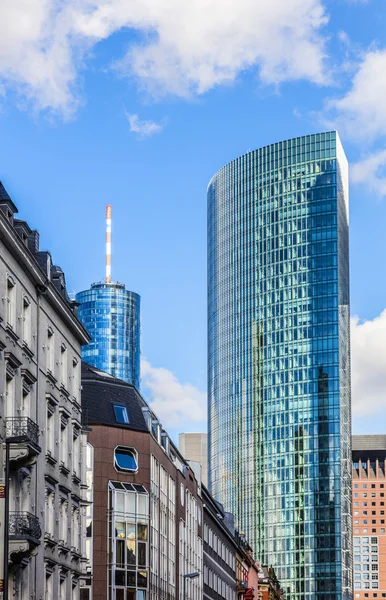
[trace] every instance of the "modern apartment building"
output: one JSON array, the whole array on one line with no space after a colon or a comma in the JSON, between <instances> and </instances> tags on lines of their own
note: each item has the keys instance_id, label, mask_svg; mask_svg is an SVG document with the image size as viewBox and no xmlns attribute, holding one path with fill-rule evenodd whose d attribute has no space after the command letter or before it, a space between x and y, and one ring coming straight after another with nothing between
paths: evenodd
<instances>
[{"instance_id":1,"label":"modern apartment building","mask_svg":"<svg viewBox=\"0 0 386 600\"><path fill-rule=\"evenodd\" d=\"M352 441L352 475L353 521L354 589L354 596L356 600L386 598L386 528L385 505L386 481L385 477L386 459L386 435L354 435Z\"/></svg>"},{"instance_id":2,"label":"modern apartment building","mask_svg":"<svg viewBox=\"0 0 386 600\"><path fill-rule=\"evenodd\" d=\"M134 385L138 390L140 386L140 296L126 289L124 284L111 282L111 206L108 205L106 215L106 276L105 281L92 284L90 288L76 294L76 300L79 304L78 314L79 318L91 336L91 341L82 351L83 360L101 370Z\"/></svg>"},{"instance_id":3,"label":"modern apartment building","mask_svg":"<svg viewBox=\"0 0 386 600\"><path fill-rule=\"evenodd\" d=\"M232 161L215 174L208 185L208 363L209 488L216 499L235 515L236 525L243 531L262 563L274 566L288 600L348 600L352 598L351 490L351 424L350 401L348 218L348 176L347 161L337 132L331 131L292 139L258 149Z\"/></svg>"},{"instance_id":4,"label":"modern apartment building","mask_svg":"<svg viewBox=\"0 0 386 600\"><path fill-rule=\"evenodd\" d=\"M88 334L76 317L76 308L67 295L64 274L60 268L53 265L50 253L39 251L39 234L24 221L16 218L17 208L0 183L0 488L0 587L6 599L79 600L81 586L90 575L85 542L86 518L86 474L83 467L86 439L81 424L81 346L89 341Z\"/></svg>"},{"instance_id":5,"label":"modern apartment building","mask_svg":"<svg viewBox=\"0 0 386 600\"><path fill-rule=\"evenodd\" d=\"M181 598L185 580L186 598L190 600L202 600L202 507L200 484L192 470L173 444L157 418L134 387L84 363L82 373L84 417L89 433L88 440L93 452L93 482L94 498L92 522L88 532L92 536L93 558L93 600L171 600ZM198 578L184 578L185 574L199 573Z\"/></svg>"},{"instance_id":6,"label":"modern apartment building","mask_svg":"<svg viewBox=\"0 0 386 600\"><path fill-rule=\"evenodd\" d=\"M181 433L179 436L179 449L181 453L186 459L186 460L198 463L201 467L201 475L203 484L207 487L208 485L208 442L207 433Z\"/></svg>"}]
</instances>

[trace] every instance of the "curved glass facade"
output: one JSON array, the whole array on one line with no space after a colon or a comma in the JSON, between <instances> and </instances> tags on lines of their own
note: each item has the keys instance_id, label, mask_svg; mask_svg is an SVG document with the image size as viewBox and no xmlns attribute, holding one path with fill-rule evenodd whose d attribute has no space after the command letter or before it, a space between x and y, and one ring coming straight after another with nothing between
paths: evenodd
<instances>
[{"instance_id":1,"label":"curved glass facade","mask_svg":"<svg viewBox=\"0 0 386 600\"><path fill-rule=\"evenodd\" d=\"M125 289L124 284L112 283L97 283L92 285L90 289L80 292L76 296L76 301L80 303L78 311L78 317L89 333L92 339L90 343L82 348L82 357L85 361L103 371L134 385L138 390L140 385L140 296Z\"/></svg>"},{"instance_id":2,"label":"curved glass facade","mask_svg":"<svg viewBox=\"0 0 386 600\"><path fill-rule=\"evenodd\" d=\"M351 435L349 326L348 197L347 163L337 132L328 132L298 138L271 145L249 153L233 161L218 171L208 185L208 343L209 365L208 398L210 488L215 497L234 513L240 530L245 533L257 556L264 564L273 565L288 600L347 600L352 597L350 463Z\"/></svg>"}]
</instances>

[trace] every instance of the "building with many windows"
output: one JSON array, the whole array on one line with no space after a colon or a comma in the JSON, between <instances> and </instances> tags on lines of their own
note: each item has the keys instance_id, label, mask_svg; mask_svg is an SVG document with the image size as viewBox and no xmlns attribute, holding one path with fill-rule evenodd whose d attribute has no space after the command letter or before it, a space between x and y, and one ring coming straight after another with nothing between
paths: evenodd
<instances>
[{"instance_id":1,"label":"building with many windows","mask_svg":"<svg viewBox=\"0 0 386 600\"><path fill-rule=\"evenodd\" d=\"M385 504L386 482L385 476L386 458L386 435L354 435L352 442L352 485L353 507L353 544L354 566L354 596L357 600L386 598L386 529Z\"/></svg>"},{"instance_id":2,"label":"building with many windows","mask_svg":"<svg viewBox=\"0 0 386 600\"><path fill-rule=\"evenodd\" d=\"M82 351L82 359L100 370L104 371L133 385L139 390L140 384L140 296L126 289L124 284L111 282L111 205L107 205L106 210L106 276L105 281L92 284L90 289L79 292L76 296L76 300L79 305L78 315L81 321L91 336L91 341Z\"/></svg>"},{"instance_id":3,"label":"building with many windows","mask_svg":"<svg viewBox=\"0 0 386 600\"><path fill-rule=\"evenodd\" d=\"M85 541L86 521L86 473L84 467L86 439L81 423L81 345L88 343L89 336L77 318L76 308L67 295L64 274L60 268L53 265L50 253L39 251L39 234L25 222L16 218L17 208L0 182L0 483L0 588L6 597L17 600L40 599L79 600L81 587L90 573Z\"/></svg>"},{"instance_id":4,"label":"building with many windows","mask_svg":"<svg viewBox=\"0 0 386 600\"><path fill-rule=\"evenodd\" d=\"M196 433L191 432L187 433L180 433L178 445L181 453L189 462L195 462L199 464L201 468L201 478L204 485L208 486L208 462L207 433Z\"/></svg>"},{"instance_id":5,"label":"building with many windows","mask_svg":"<svg viewBox=\"0 0 386 600\"><path fill-rule=\"evenodd\" d=\"M99 282L91 285L90 289L79 292L76 296L76 300L79 304L78 314L81 321L91 336L91 342L82 349L82 359L103 371L134 385L138 390L140 383L140 295L125 289L125 284L108 282Z\"/></svg>"},{"instance_id":6,"label":"building with many windows","mask_svg":"<svg viewBox=\"0 0 386 600\"><path fill-rule=\"evenodd\" d=\"M203 511L204 519L203 554L204 597L214 600L234 600L236 596L236 559L237 545L233 524L233 518L225 513L222 506L213 499L207 489L203 485L202 490Z\"/></svg>"},{"instance_id":7,"label":"building with many windows","mask_svg":"<svg viewBox=\"0 0 386 600\"><path fill-rule=\"evenodd\" d=\"M181 598L184 575L198 572L200 577L186 580L186 598L190 600L202 600L202 514L201 487L188 463L184 460L152 411L134 387L84 363L82 370L82 380L85 424L89 430L88 441L93 451L93 484L94 498L92 520L88 531L92 539L93 555L93 600L171 600Z\"/></svg>"},{"instance_id":8,"label":"building with many windows","mask_svg":"<svg viewBox=\"0 0 386 600\"><path fill-rule=\"evenodd\" d=\"M262 564L274 565L288 600L349 600L352 596L351 493L351 422L350 399L348 219L348 174L347 161L337 132L332 131L283 141L248 153L230 162L215 174L208 185L208 368L209 488L214 497L235 515L236 525L246 536Z\"/></svg>"}]
</instances>

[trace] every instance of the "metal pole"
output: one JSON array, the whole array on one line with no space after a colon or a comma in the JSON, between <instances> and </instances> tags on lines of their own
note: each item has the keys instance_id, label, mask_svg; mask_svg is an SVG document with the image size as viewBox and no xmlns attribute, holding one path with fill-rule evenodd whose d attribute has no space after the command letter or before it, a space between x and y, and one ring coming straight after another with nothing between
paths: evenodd
<instances>
[{"instance_id":1,"label":"metal pole","mask_svg":"<svg viewBox=\"0 0 386 600\"><path fill-rule=\"evenodd\" d=\"M8 600L8 565L9 543L9 480L10 444L5 440L6 451L5 466L5 500L4 523L4 566L3 571L4 585L3 587L4 591L3 596L4 600Z\"/></svg>"}]
</instances>

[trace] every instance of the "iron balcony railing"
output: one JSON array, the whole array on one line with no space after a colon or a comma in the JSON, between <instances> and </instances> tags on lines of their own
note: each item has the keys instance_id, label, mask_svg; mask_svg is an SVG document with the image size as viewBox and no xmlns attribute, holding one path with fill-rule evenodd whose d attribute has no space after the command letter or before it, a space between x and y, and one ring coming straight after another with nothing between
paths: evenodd
<instances>
[{"instance_id":1,"label":"iron balcony railing","mask_svg":"<svg viewBox=\"0 0 386 600\"><path fill-rule=\"evenodd\" d=\"M10 417L5 419L5 435L6 439L15 438L15 443L24 441L33 443L34 445L38 447L39 437L39 428L37 424L28 417Z\"/></svg>"},{"instance_id":2,"label":"iron balcony railing","mask_svg":"<svg viewBox=\"0 0 386 600\"><path fill-rule=\"evenodd\" d=\"M27 537L39 540L42 534L40 524L38 518L34 515L28 512L10 512L9 517L9 534L10 538L21 538Z\"/></svg>"}]
</instances>

